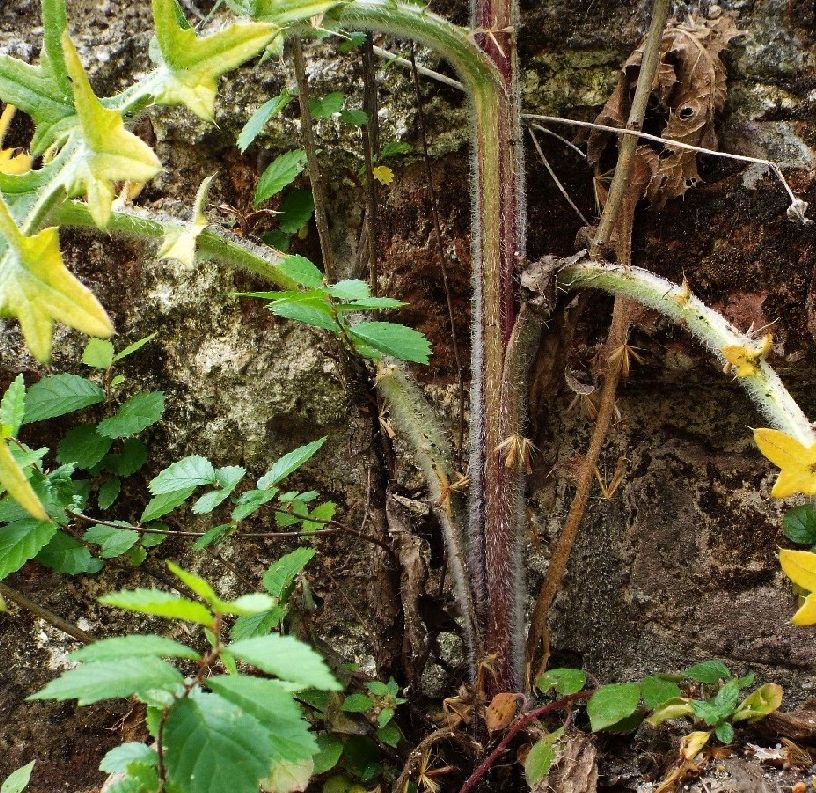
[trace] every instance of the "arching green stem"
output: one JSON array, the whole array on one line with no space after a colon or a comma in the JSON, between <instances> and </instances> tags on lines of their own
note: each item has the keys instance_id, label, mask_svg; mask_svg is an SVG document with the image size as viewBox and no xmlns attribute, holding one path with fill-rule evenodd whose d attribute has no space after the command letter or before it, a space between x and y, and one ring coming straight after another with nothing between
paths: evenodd
<instances>
[{"instance_id":1,"label":"arching green stem","mask_svg":"<svg viewBox=\"0 0 816 793\"><path fill-rule=\"evenodd\" d=\"M749 350L759 349L757 340L743 334L720 314L704 304L688 291L687 285L679 286L638 267L626 268L586 258L570 264L560 271L558 277L559 286L564 289L595 288L617 295L622 295L657 311L686 328L724 363L723 348L729 346L745 347ZM816 434L811 424L785 387L776 373L765 361L758 357L755 362L753 373L737 377L760 411L773 425L808 446L816 443Z\"/></svg>"}]
</instances>

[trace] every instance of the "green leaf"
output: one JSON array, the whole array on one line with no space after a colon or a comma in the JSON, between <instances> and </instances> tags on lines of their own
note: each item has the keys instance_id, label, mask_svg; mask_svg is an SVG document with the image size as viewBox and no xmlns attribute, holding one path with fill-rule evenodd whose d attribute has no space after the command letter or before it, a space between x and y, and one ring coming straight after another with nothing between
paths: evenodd
<instances>
[{"instance_id":1,"label":"green leaf","mask_svg":"<svg viewBox=\"0 0 816 793\"><path fill-rule=\"evenodd\" d=\"M220 604L220 600L211 586L206 580L199 576L183 569L173 562L168 560L167 565L169 570L187 586L187 587L204 600L212 607L214 607Z\"/></svg>"},{"instance_id":2,"label":"green leaf","mask_svg":"<svg viewBox=\"0 0 816 793\"><path fill-rule=\"evenodd\" d=\"M164 410L164 392L156 391L154 392L141 392L132 397L120 406L115 415L104 420L97 425L97 431L102 435L112 438L125 438L136 434L160 420Z\"/></svg>"},{"instance_id":3,"label":"green leaf","mask_svg":"<svg viewBox=\"0 0 816 793\"><path fill-rule=\"evenodd\" d=\"M781 706L783 698L783 688L777 684L765 684L745 698L731 718L733 722L746 721L755 721L763 718L776 710Z\"/></svg>"},{"instance_id":4,"label":"green leaf","mask_svg":"<svg viewBox=\"0 0 816 793\"><path fill-rule=\"evenodd\" d=\"M285 197L279 209L278 221L281 231L290 234L298 233L310 220L314 211L314 201L311 189L302 188L289 191Z\"/></svg>"},{"instance_id":5,"label":"green leaf","mask_svg":"<svg viewBox=\"0 0 816 793\"><path fill-rule=\"evenodd\" d=\"M272 98L259 107L248 120L242 129L236 143L243 154L261 132L270 119L286 107L294 96L284 89L282 93Z\"/></svg>"},{"instance_id":6,"label":"green leaf","mask_svg":"<svg viewBox=\"0 0 816 793\"><path fill-rule=\"evenodd\" d=\"M242 493L236 502L236 505L231 514L231 519L236 522L244 519L250 515L255 513L260 507L272 500L277 494L278 490L274 488L266 491L260 490L253 490Z\"/></svg>"},{"instance_id":7,"label":"green leaf","mask_svg":"<svg viewBox=\"0 0 816 793\"><path fill-rule=\"evenodd\" d=\"M215 793L219 791L234 793L257 793L259 781L268 774L274 755L268 732L255 718L217 694L195 692L188 697L177 701L171 709L163 729L164 756L169 780L182 793Z\"/></svg>"},{"instance_id":8,"label":"green leaf","mask_svg":"<svg viewBox=\"0 0 816 793\"><path fill-rule=\"evenodd\" d=\"M200 655L194 650L172 639L153 634L135 634L119 637L114 637L100 640L79 649L69 654L69 660L80 662L114 661L121 659L148 657L152 656L170 658L174 657L195 660L200 660Z\"/></svg>"},{"instance_id":9,"label":"green leaf","mask_svg":"<svg viewBox=\"0 0 816 793\"><path fill-rule=\"evenodd\" d=\"M193 514L208 514L228 498L240 482L246 473L245 468L238 466L227 466L215 470L215 478L220 488L204 494L196 501L192 508Z\"/></svg>"},{"instance_id":10,"label":"green leaf","mask_svg":"<svg viewBox=\"0 0 816 793\"><path fill-rule=\"evenodd\" d=\"M308 514L314 520L308 521L302 521L302 531L308 533L313 532L326 526L326 523L332 520L336 510L336 504L331 501L326 501L318 506Z\"/></svg>"},{"instance_id":11,"label":"green leaf","mask_svg":"<svg viewBox=\"0 0 816 793\"><path fill-rule=\"evenodd\" d=\"M89 470L98 464L110 450L112 443L112 439L99 434L94 425L85 424L72 428L59 443L57 449L57 459L61 464L75 463L78 468Z\"/></svg>"},{"instance_id":12,"label":"green leaf","mask_svg":"<svg viewBox=\"0 0 816 793\"><path fill-rule=\"evenodd\" d=\"M112 477L103 482L98 491L97 496L97 502L100 509L105 510L112 506L118 497L121 489L121 480L116 477Z\"/></svg>"},{"instance_id":13,"label":"green leaf","mask_svg":"<svg viewBox=\"0 0 816 793\"><path fill-rule=\"evenodd\" d=\"M311 758L319 748L315 738L309 731L309 725L302 717L299 706L288 691L275 681L241 675L210 677L206 683L210 689L254 717L269 733L276 759L292 762Z\"/></svg>"},{"instance_id":14,"label":"green leaf","mask_svg":"<svg viewBox=\"0 0 816 793\"><path fill-rule=\"evenodd\" d=\"M230 640L237 641L267 635L278 628L286 612L286 607L279 605L271 609L239 617L235 622L230 632Z\"/></svg>"},{"instance_id":15,"label":"green leaf","mask_svg":"<svg viewBox=\"0 0 816 793\"><path fill-rule=\"evenodd\" d=\"M100 763L99 770L109 774L124 773L128 770L128 765L134 762L152 766L158 764L158 755L156 751L144 743L136 742L126 742L109 750Z\"/></svg>"},{"instance_id":16,"label":"green leaf","mask_svg":"<svg viewBox=\"0 0 816 793\"><path fill-rule=\"evenodd\" d=\"M413 147L409 144L401 142L389 142L384 145L381 150L379 159L381 160L390 157L410 153Z\"/></svg>"},{"instance_id":17,"label":"green leaf","mask_svg":"<svg viewBox=\"0 0 816 793\"><path fill-rule=\"evenodd\" d=\"M114 354L114 348L112 343L107 339L91 338L88 342L83 352L81 360L86 365L94 368L103 369L107 369L112 365Z\"/></svg>"},{"instance_id":18,"label":"green leaf","mask_svg":"<svg viewBox=\"0 0 816 793\"><path fill-rule=\"evenodd\" d=\"M387 745L396 749L403 736L398 726L392 721L376 730L375 734L378 740Z\"/></svg>"},{"instance_id":19,"label":"green leaf","mask_svg":"<svg viewBox=\"0 0 816 793\"><path fill-rule=\"evenodd\" d=\"M124 441L121 452L117 454L108 454L105 460L105 465L108 470L122 477L128 477L137 472L143 466L147 459L147 447L141 440L134 438L129 438Z\"/></svg>"},{"instance_id":20,"label":"green leaf","mask_svg":"<svg viewBox=\"0 0 816 793\"><path fill-rule=\"evenodd\" d=\"M369 298L370 294L368 284L364 281L356 279L347 279L338 282L329 288L329 293L335 298L339 300L346 301L363 300Z\"/></svg>"},{"instance_id":21,"label":"green leaf","mask_svg":"<svg viewBox=\"0 0 816 793\"><path fill-rule=\"evenodd\" d=\"M385 297L370 297L365 299L355 300L336 306L336 310L344 312L350 312L372 310L388 310L397 308L407 305L406 302L391 298Z\"/></svg>"},{"instance_id":22,"label":"green leaf","mask_svg":"<svg viewBox=\"0 0 816 793\"><path fill-rule=\"evenodd\" d=\"M273 464L263 477L258 480L257 484L258 490L269 490L301 467L319 451L327 439L327 435L317 440L300 447L286 454Z\"/></svg>"},{"instance_id":23,"label":"green leaf","mask_svg":"<svg viewBox=\"0 0 816 793\"><path fill-rule=\"evenodd\" d=\"M152 340L159 334L156 330L154 332L128 345L119 352L114 355L113 362L117 362L127 357L136 352Z\"/></svg>"},{"instance_id":24,"label":"green leaf","mask_svg":"<svg viewBox=\"0 0 816 793\"><path fill-rule=\"evenodd\" d=\"M307 295L298 295L291 298L278 300L269 304L268 309L277 316L327 330L339 334L341 329L332 314L330 305L324 298Z\"/></svg>"},{"instance_id":25,"label":"green leaf","mask_svg":"<svg viewBox=\"0 0 816 793\"><path fill-rule=\"evenodd\" d=\"M100 571L103 566L101 562L93 557L87 547L74 538L61 531L57 531L50 541L40 550L36 557L37 561L47 567L61 573L74 575L84 573L95 573Z\"/></svg>"},{"instance_id":26,"label":"green leaf","mask_svg":"<svg viewBox=\"0 0 816 793\"><path fill-rule=\"evenodd\" d=\"M547 775L556 757L555 743L563 736L564 728L559 728L538 741L532 746L524 761L525 774L529 788L535 788Z\"/></svg>"},{"instance_id":27,"label":"green leaf","mask_svg":"<svg viewBox=\"0 0 816 793\"><path fill-rule=\"evenodd\" d=\"M35 764L36 760L34 760L11 773L0 786L0 793L22 793L29 783L32 770Z\"/></svg>"},{"instance_id":28,"label":"green leaf","mask_svg":"<svg viewBox=\"0 0 816 793\"><path fill-rule=\"evenodd\" d=\"M360 47L366 40L366 34L362 32L349 32L344 40L337 45L338 52L346 54Z\"/></svg>"},{"instance_id":29,"label":"green leaf","mask_svg":"<svg viewBox=\"0 0 816 793\"><path fill-rule=\"evenodd\" d=\"M425 364L428 363L431 350L430 344L426 337L419 331L400 324L384 322L361 322L353 327L350 331L353 338L362 341L366 348L372 348L384 354L393 356L402 360Z\"/></svg>"},{"instance_id":30,"label":"green leaf","mask_svg":"<svg viewBox=\"0 0 816 793\"><path fill-rule=\"evenodd\" d=\"M570 695L582 690L586 682L586 674L584 670L572 668L554 668L547 671L539 677L536 683L537 688L544 693L548 693L553 688L558 695L565 696Z\"/></svg>"},{"instance_id":31,"label":"green leaf","mask_svg":"<svg viewBox=\"0 0 816 793\"><path fill-rule=\"evenodd\" d=\"M675 699L681 697L681 690L675 682L656 676L648 676L642 680L642 694L645 706L650 710L654 710L669 700Z\"/></svg>"},{"instance_id":32,"label":"green leaf","mask_svg":"<svg viewBox=\"0 0 816 793\"><path fill-rule=\"evenodd\" d=\"M590 719L592 730L595 732L612 726L632 715L636 710L640 701L641 687L639 683L614 683L599 687L587 703L587 713Z\"/></svg>"},{"instance_id":33,"label":"green leaf","mask_svg":"<svg viewBox=\"0 0 816 793\"><path fill-rule=\"evenodd\" d=\"M101 596L98 601L105 605L145 614L150 614L166 618L183 620L207 626L211 626L214 620L213 616L203 604L175 595L160 590L139 588L134 590L125 590Z\"/></svg>"},{"instance_id":34,"label":"green leaf","mask_svg":"<svg viewBox=\"0 0 816 793\"><path fill-rule=\"evenodd\" d=\"M93 525L85 533L83 538L86 542L101 545L100 556L105 559L117 557L128 551L131 547L137 543L140 537L139 533L131 529L116 528L104 525Z\"/></svg>"},{"instance_id":35,"label":"green leaf","mask_svg":"<svg viewBox=\"0 0 816 793\"><path fill-rule=\"evenodd\" d=\"M104 699L121 698L142 694L155 689L170 690L184 683L182 675L168 663L155 656L88 663L66 671L28 699L52 699L63 700L77 698L79 705L87 705Z\"/></svg>"},{"instance_id":36,"label":"green leaf","mask_svg":"<svg viewBox=\"0 0 816 793\"><path fill-rule=\"evenodd\" d=\"M152 521L171 512L186 501L192 494L196 488L186 488L186 489L170 493L158 495L151 499L145 508L140 518L142 524Z\"/></svg>"},{"instance_id":37,"label":"green leaf","mask_svg":"<svg viewBox=\"0 0 816 793\"><path fill-rule=\"evenodd\" d=\"M256 187L253 204L256 208L264 201L278 193L294 181L306 166L306 152L301 149L295 149L284 153L271 162L260 178Z\"/></svg>"},{"instance_id":38,"label":"green leaf","mask_svg":"<svg viewBox=\"0 0 816 793\"><path fill-rule=\"evenodd\" d=\"M193 455L184 458L172 464L150 481L148 488L154 495L174 493L178 491L216 483L215 469L210 461L201 456Z\"/></svg>"},{"instance_id":39,"label":"green leaf","mask_svg":"<svg viewBox=\"0 0 816 793\"><path fill-rule=\"evenodd\" d=\"M233 655L267 673L275 675L286 681L297 684L301 687L310 687L326 690L341 690L342 686L336 680L321 657L309 646L292 637L275 634L232 642L226 649Z\"/></svg>"},{"instance_id":40,"label":"green leaf","mask_svg":"<svg viewBox=\"0 0 816 793\"><path fill-rule=\"evenodd\" d=\"M723 744L729 744L733 741L734 735L734 728L729 722L722 722L715 726L715 735Z\"/></svg>"},{"instance_id":41,"label":"green leaf","mask_svg":"<svg viewBox=\"0 0 816 793\"><path fill-rule=\"evenodd\" d=\"M324 287L323 274L312 262L304 257L297 255L286 256L277 266L277 269L300 284L310 289L320 289Z\"/></svg>"},{"instance_id":42,"label":"green leaf","mask_svg":"<svg viewBox=\"0 0 816 793\"><path fill-rule=\"evenodd\" d=\"M368 122L368 115L365 111L358 109L349 109L340 112L340 118L341 122L356 126L365 126Z\"/></svg>"},{"instance_id":43,"label":"green leaf","mask_svg":"<svg viewBox=\"0 0 816 793\"><path fill-rule=\"evenodd\" d=\"M816 545L816 508L810 503L790 509L783 517L783 529L785 537L792 542L809 546Z\"/></svg>"},{"instance_id":44,"label":"green leaf","mask_svg":"<svg viewBox=\"0 0 816 793\"><path fill-rule=\"evenodd\" d=\"M340 111L345 103L345 96L343 92L339 91L334 91L322 97L311 97L309 101L309 109L313 120L327 118Z\"/></svg>"},{"instance_id":45,"label":"green leaf","mask_svg":"<svg viewBox=\"0 0 816 793\"><path fill-rule=\"evenodd\" d=\"M0 401L0 437L15 437L22 424L25 412L25 387L22 373L18 374L8 387Z\"/></svg>"},{"instance_id":46,"label":"green leaf","mask_svg":"<svg viewBox=\"0 0 816 793\"><path fill-rule=\"evenodd\" d=\"M104 401L105 397L104 391L99 386L80 376L69 374L59 374L45 377L30 387L26 396L26 408L24 422L30 423L60 416Z\"/></svg>"},{"instance_id":47,"label":"green leaf","mask_svg":"<svg viewBox=\"0 0 816 793\"><path fill-rule=\"evenodd\" d=\"M0 493L4 488L18 505L22 508L36 520L46 520L48 516L46 510L29 482L26 474L10 449L5 439L0 439Z\"/></svg>"},{"instance_id":48,"label":"green leaf","mask_svg":"<svg viewBox=\"0 0 816 793\"><path fill-rule=\"evenodd\" d=\"M716 660L707 660L694 665L684 670L682 674L686 677L701 683L708 684L712 684L716 683L721 679L729 678L731 674L727 666L722 661Z\"/></svg>"},{"instance_id":49,"label":"green leaf","mask_svg":"<svg viewBox=\"0 0 816 793\"><path fill-rule=\"evenodd\" d=\"M233 524L227 523L214 526L197 539L193 545L194 550L199 551L203 550L213 543L224 537L234 528Z\"/></svg>"},{"instance_id":50,"label":"green leaf","mask_svg":"<svg viewBox=\"0 0 816 793\"><path fill-rule=\"evenodd\" d=\"M151 53L163 69L156 97L158 102L169 105L183 104L204 121L212 121L218 78L261 52L278 32L276 26L256 23L238 23L205 37L199 37L191 27L179 24L175 0L153 0L153 13L159 52Z\"/></svg>"},{"instance_id":51,"label":"green leaf","mask_svg":"<svg viewBox=\"0 0 816 793\"><path fill-rule=\"evenodd\" d=\"M274 597L281 599L285 591L314 556L316 552L314 548L303 546L285 555L271 564L263 576L263 587Z\"/></svg>"},{"instance_id":52,"label":"green leaf","mask_svg":"<svg viewBox=\"0 0 816 793\"><path fill-rule=\"evenodd\" d=\"M350 695L345 699L341 708L342 712L359 713L365 713L374 707L374 702L366 695L358 692Z\"/></svg>"},{"instance_id":53,"label":"green leaf","mask_svg":"<svg viewBox=\"0 0 816 793\"><path fill-rule=\"evenodd\" d=\"M44 546L51 540L57 529L56 525L49 521L40 521L35 518L27 518L0 528L0 580L21 568L28 560L33 559Z\"/></svg>"},{"instance_id":54,"label":"green leaf","mask_svg":"<svg viewBox=\"0 0 816 793\"><path fill-rule=\"evenodd\" d=\"M679 697L667 701L657 707L651 715L646 721L651 726L657 726L665 721L670 720L677 719L693 715L694 711L691 701L686 698Z\"/></svg>"},{"instance_id":55,"label":"green leaf","mask_svg":"<svg viewBox=\"0 0 816 793\"><path fill-rule=\"evenodd\" d=\"M322 774L330 770L336 766L339 760L343 750L343 741L336 735L322 733L317 736L317 740L318 752L313 756L314 768L313 772L315 776ZM383 742L395 747L397 745L384 740ZM397 742L401 736L397 730L398 737Z\"/></svg>"}]
</instances>

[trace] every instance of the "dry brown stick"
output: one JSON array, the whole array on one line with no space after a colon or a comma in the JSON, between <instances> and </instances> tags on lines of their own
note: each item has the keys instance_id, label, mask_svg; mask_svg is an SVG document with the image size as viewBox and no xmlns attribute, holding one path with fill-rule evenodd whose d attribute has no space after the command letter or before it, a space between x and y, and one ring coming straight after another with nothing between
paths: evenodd
<instances>
[{"instance_id":1,"label":"dry brown stick","mask_svg":"<svg viewBox=\"0 0 816 793\"><path fill-rule=\"evenodd\" d=\"M326 193L317 157L313 125L309 104L310 93L305 70L302 43L299 37L293 36L292 41L293 62L297 85L301 119L301 134L307 157L308 171L313 193L315 221L319 235L325 275L328 280L335 280L336 271L326 208Z\"/></svg>"},{"instance_id":2,"label":"dry brown stick","mask_svg":"<svg viewBox=\"0 0 816 793\"><path fill-rule=\"evenodd\" d=\"M450 328L452 348L457 373L458 393L458 414L457 467L461 470L464 451L465 414L465 390L463 369L456 331L453 306L447 267L447 259L444 248L429 152L425 120L424 103L415 56L414 45L412 41L409 61L416 94L418 127L422 148L426 182L436 245L438 249L440 264Z\"/></svg>"},{"instance_id":3,"label":"dry brown stick","mask_svg":"<svg viewBox=\"0 0 816 793\"><path fill-rule=\"evenodd\" d=\"M373 172L375 159L379 152L378 101L373 52L373 43L372 34L368 33L362 49L364 89L363 108L367 115L367 121L362 130L366 177L365 222L367 241L366 249L368 260L369 278L371 293L376 296L379 292L378 285L379 276L378 257L376 245L377 231L377 187Z\"/></svg>"},{"instance_id":4,"label":"dry brown stick","mask_svg":"<svg viewBox=\"0 0 816 793\"><path fill-rule=\"evenodd\" d=\"M540 669L546 668L549 652L547 623L551 607L561 586L573 545L585 511L593 483L595 468L606 438L614 411L615 397L624 359L623 348L628 339L630 310L628 301L616 299L610 328L604 349L605 373L598 414L588 450L580 468L576 492L563 528L551 557L548 570L535 604L529 632L526 651L528 682L530 678L539 644L544 642L544 653ZM635 136L627 136L620 142L618 162L598 230L591 249L597 255L608 242L617 224L629 226L619 229L616 252L620 264L629 264L631 225L636 197L627 196L637 143ZM642 61L627 127L638 131L642 126L660 56L660 45L668 14L668 0L655 0L649 30L645 41ZM621 208L628 204L625 218L621 218ZM612 359L612 354L620 350L621 354Z\"/></svg>"},{"instance_id":5,"label":"dry brown stick","mask_svg":"<svg viewBox=\"0 0 816 793\"><path fill-rule=\"evenodd\" d=\"M436 730L423 738L411 752L404 765L402 772L395 782L392 789L396 793L404 793L410 781L411 776L416 770L424 753L432 748L435 744L448 740L454 741L464 748L470 749L475 753L482 751L481 745L466 734L458 730L449 727L445 727Z\"/></svg>"},{"instance_id":6,"label":"dry brown stick","mask_svg":"<svg viewBox=\"0 0 816 793\"><path fill-rule=\"evenodd\" d=\"M96 641L95 637L30 599L20 592L4 583L0 583L0 595L15 604L80 642L86 644Z\"/></svg>"}]
</instances>

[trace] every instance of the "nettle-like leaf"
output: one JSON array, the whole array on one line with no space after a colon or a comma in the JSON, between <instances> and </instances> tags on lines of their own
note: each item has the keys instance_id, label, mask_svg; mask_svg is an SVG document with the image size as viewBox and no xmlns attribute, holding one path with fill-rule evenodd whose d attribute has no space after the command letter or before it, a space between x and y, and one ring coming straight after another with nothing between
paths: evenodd
<instances>
[{"instance_id":1,"label":"nettle-like leaf","mask_svg":"<svg viewBox=\"0 0 816 793\"><path fill-rule=\"evenodd\" d=\"M204 212L213 176L209 176L203 180L197 192L190 222L172 227L166 232L158 251L158 257L163 258L173 258L178 260L188 267L193 267L195 259L196 239L208 224Z\"/></svg>"},{"instance_id":2,"label":"nettle-like leaf","mask_svg":"<svg viewBox=\"0 0 816 793\"><path fill-rule=\"evenodd\" d=\"M74 277L65 267L59 247L59 237L57 228L46 228L32 235L24 234L14 220L4 199L0 196L0 234L7 244L7 249L0 260L0 316L12 316L18 319L26 342L31 352L38 360L45 361L50 357L53 325L55 319L91 336L109 337L113 331L111 321L93 294Z\"/></svg>"},{"instance_id":3,"label":"nettle-like leaf","mask_svg":"<svg viewBox=\"0 0 816 793\"><path fill-rule=\"evenodd\" d=\"M47 514L39 498L32 488L24 471L12 454L5 440L0 437L0 490L5 489L17 503L36 519L40 521L47 520Z\"/></svg>"},{"instance_id":4,"label":"nettle-like leaf","mask_svg":"<svg viewBox=\"0 0 816 793\"><path fill-rule=\"evenodd\" d=\"M159 66L156 97L157 101L169 105L183 104L200 118L212 122L218 78L261 52L280 31L276 25L261 23L238 23L205 37L199 37L192 28L182 26L177 18L175 0L152 0L157 47L150 53Z\"/></svg>"},{"instance_id":5,"label":"nettle-like leaf","mask_svg":"<svg viewBox=\"0 0 816 793\"><path fill-rule=\"evenodd\" d=\"M62 45L67 71L72 81L75 107L79 126L79 148L70 165L66 166L62 179L65 187L70 195L82 195L86 197L91 215L98 226L105 227L109 221L114 194L114 182L125 181L140 183L147 182L161 170L161 164L152 149L134 134L125 129L123 119L119 112L105 108L94 93L76 50L68 35L63 33Z\"/></svg>"}]
</instances>

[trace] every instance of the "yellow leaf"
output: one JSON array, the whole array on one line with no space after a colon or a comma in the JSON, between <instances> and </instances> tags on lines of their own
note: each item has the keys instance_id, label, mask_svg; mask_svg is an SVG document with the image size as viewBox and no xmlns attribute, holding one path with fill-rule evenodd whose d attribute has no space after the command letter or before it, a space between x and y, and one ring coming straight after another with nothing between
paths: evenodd
<instances>
[{"instance_id":1,"label":"yellow leaf","mask_svg":"<svg viewBox=\"0 0 816 793\"><path fill-rule=\"evenodd\" d=\"M807 626L816 624L816 594L809 594L806 598L791 620L793 625Z\"/></svg>"},{"instance_id":2,"label":"yellow leaf","mask_svg":"<svg viewBox=\"0 0 816 793\"><path fill-rule=\"evenodd\" d=\"M388 185L392 183L394 179L394 173L390 167L382 165L376 167L372 169L372 174L377 181L384 185Z\"/></svg>"},{"instance_id":3,"label":"yellow leaf","mask_svg":"<svg viewBox=\"0 0 816 793\"><path fill-rule=\"evenodd\" d=\"M26 342L33 355L39 360L47 360L50 354L53 322L58 320L91 336L108 337L113 333L113 327L106 313L91 291L81 284L65 267L60 251L57 228L47 228L31 236L24 235L16 225L4 200L0 196L0 236L4 237L9 247L0 260L0 316L14 316L18 319Z\"/></svg>"},{"instance_id":4,"label":"yellow leaf","mask_svg":"<svg viewBox=\"0 0 816 793\"><path fill-rule=\"evenodd\" d=\"M19 175L27 172L31 170L32 158L24 153L15 154L13 148L0 149L0 173L12 175ZM17 109L13 105L7 104L0 116L0 145L2 145L9 125Z\"/></svg>"},{"instance_id":5,"label":"yellow leaf","mask_svg":"<svg viewBox=\"0 0 816 793\"><path fill-rule=\"evenodd\" d=\"M0 483L17 503L34 517L41 521L48 520L48 516L39 499L29 483L25 474L13 457L5 441L0 441Z\"/></svg>"},{"instance_id":6,"label":"yellow leaf","mask_svg":"<svg viewBox=\"0 0 816 793\"><path fill-rule=\"evenodd\" d=\"M759 428L754 431L755 442L764 456L781 469L771 493L772 497L783 498L798 493L809 495L816 495L816 444L807 447L794 438L780 431L767 428Z\"/></svg>"},{"instance_id":7,"label":"yellow leaf","mask_svg":"<svg viewBox=\"0 0 816 793\"><path fill-rule=\"evenodd\" d=\"M122 117L118 112L105 108L94 94L75 48L66 31L61 40L67 70L72 82L75 106L82 134L80 147L74 167L67 170L65 187L71 195L85 194L90 212L97 226L104 227L108 222L115 193L113 183L120 181L147 182L161 170L161 164L152 149L134 134L125 129Z\"/></svg>"},{"instance_id":8,"label":"yellow leaf","mask_svg":"<svg viewBox=\"0 0 816 793\"><path fill-rule=\"evenodd\" d=\"M711 731L695 731L681 738L680 751L682 756L688 760L692 760L704 747L708 741L711 735Z\"/></svg>"},{"instance_id":9,"label":"yellow leaf","mask_svg":"<svg viewBox=\"0 0 816 793\"><path fill-rule=\"evenodd\" d=\"M175 258L190 268L194 265L196 240L198 236L207 225L204 210L213 176L209 176L203 180L196 194L191 221L187 224L181 225L167 231L162 241L158 254L159 258Z\"/></svg>"},{"instance_id":10,"label":"yellow leaf","mask_svg":"<svg viewBox=\"0 0 816 793\"><path fill-rule=\"evenodd\" d=\"M810 592L816 592L816 554L809 551L780 550L779 557L780 563L784 572L793 583Z\"/></svg>"}]
</instances>

